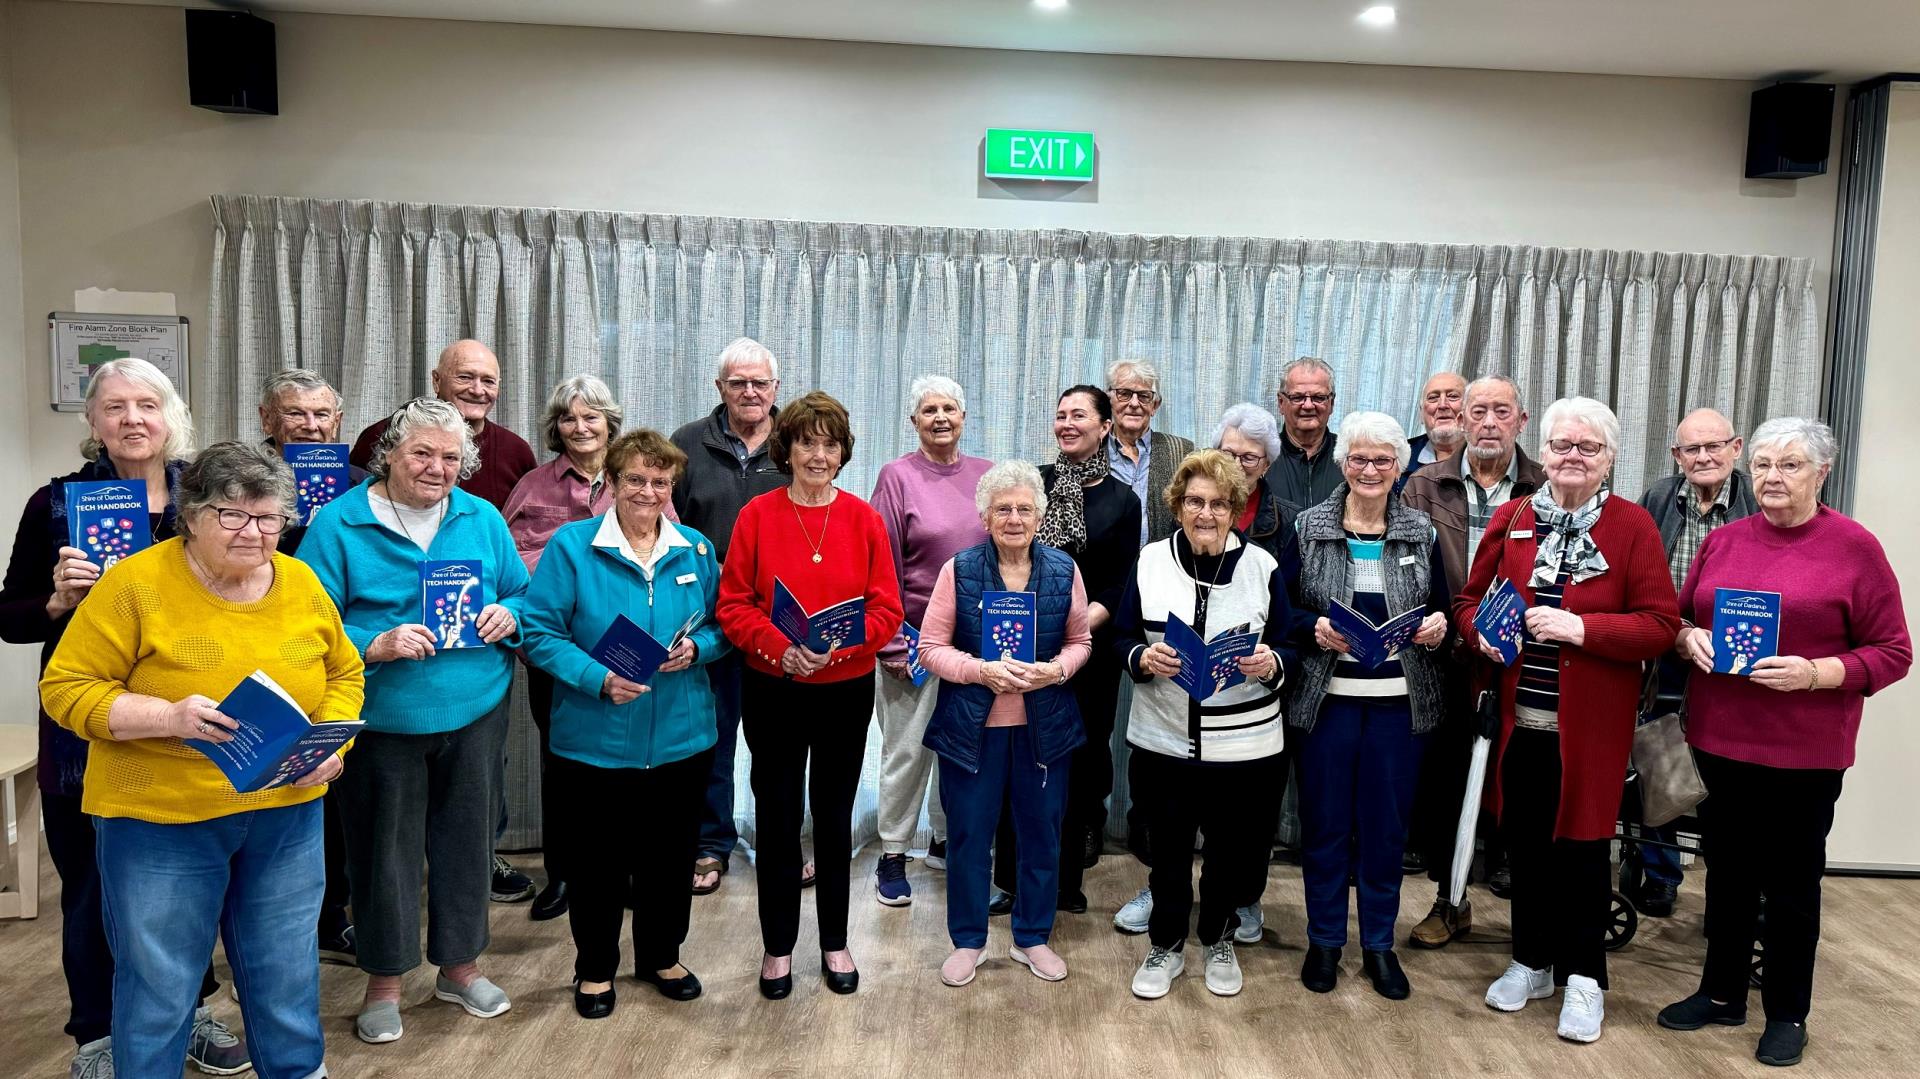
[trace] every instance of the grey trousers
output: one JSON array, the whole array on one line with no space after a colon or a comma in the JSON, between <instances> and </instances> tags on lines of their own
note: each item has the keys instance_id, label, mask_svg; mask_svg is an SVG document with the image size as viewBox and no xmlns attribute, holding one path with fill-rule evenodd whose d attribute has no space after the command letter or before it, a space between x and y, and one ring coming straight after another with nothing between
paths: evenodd
<instances>
[{"instance_id":1,"label":"grey trousers","mask_svg":"<svg viewBox=\"0 0 1920 1079\"><path fill-rule=\"evenodd\" d=\"M930 677L921 687L892 677L876 666L876 710L882 738L879 784L878 829L884 854L905 854L913 847L923 804L928 806L932 840L944 840L947 836L946 816L940 798L933 753L921 745L936 702L939 680Z\"/></svg>"},{"instance_id":2,"label":"grey trousers","mask_svg":"<svg viewBox=\"0 0 1920 1079\"><path fill-rule=\"evenodd\" d=\"M488 915L494 827L501 793L495 787L506 734L508 697L464 728L441 734L415 735L362 731L336 784L343 812L359 967L370 975L401 976L420 964L419 898L425 877L428 891L427 959L442 967L473 961L489 941Z\"/></svg>"}]
</instances>

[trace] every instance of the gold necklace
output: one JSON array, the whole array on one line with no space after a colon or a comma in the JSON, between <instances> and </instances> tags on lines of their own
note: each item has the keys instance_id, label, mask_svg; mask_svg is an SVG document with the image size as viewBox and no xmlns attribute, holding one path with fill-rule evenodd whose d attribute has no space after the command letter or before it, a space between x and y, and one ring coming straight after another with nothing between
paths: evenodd
<instances>
[{"instance_id":1,"label":"gold necklace","mask_svg":"<svg viewBox=\"0 0 1920 1079\"><path fill-rule=\"evenodd\" d=\"M798 512L798 506L789 490L788 494L790 506L802 531L803 537L812 550L812 562L818 564L822 562L821 547L824 543L830 524L831 509L834 501L831 496L826 504L826 513L823 519L823 528L820 543L815 543L805 527L804 520Z\"/></svg>"}]
</instances>

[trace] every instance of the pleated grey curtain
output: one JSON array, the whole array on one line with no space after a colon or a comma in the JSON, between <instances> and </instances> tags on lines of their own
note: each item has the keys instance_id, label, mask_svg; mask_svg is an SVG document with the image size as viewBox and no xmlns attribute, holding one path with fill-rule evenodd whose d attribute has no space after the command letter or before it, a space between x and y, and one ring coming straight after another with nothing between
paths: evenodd
<instances>
[{"instance_id":1,"label":"pleated grey curtain","mask_svg":"<svg viewBox=\"0 0 1920 1079\"><path fill-rule=\"evenodd\" d=\"M1554 398L1579 392L1612 404L1623 423L1616 487L1631 496L1671 468L1665 449L1676 421L1691 407L1718 406L1745 432L1765 417L1814 411L1822 356L1808 258L922 227L239 196L214 197L206 422L220 437L252 433L260 381L285 366L314 367L343 391L352 432L427 389L439 348L465 335L490 343L503 363L503 390L495 418L533 440L547 390L571 373L597 373L615 389L632 424L669 430L712 409L714 357L735 336L757 337L780 358L783 398L822 387L849 406L859 443L841 485L865 496L880 463L911 449L909 383L924 372L954 376L970 394L964 449L990 458L1052 459L1050 421L1058 390L1079 381L1102 383L1105 366L1118 358L1149 358L1163 371L1162 429L1206 440L1225 406L1247 399L1272 409L1280 367L1302 354L1323 357L1337 370L1337 413L1376 408L1419 430L1417 396L1425 376L1440 369L1514 376L1535 418ZM514 766L514 844L536 825L523 762ZM515 759L531 761L529 726L516 720ZM871 825L871 789L859 805L863 828Z\"/></svg>"}]
</instances>

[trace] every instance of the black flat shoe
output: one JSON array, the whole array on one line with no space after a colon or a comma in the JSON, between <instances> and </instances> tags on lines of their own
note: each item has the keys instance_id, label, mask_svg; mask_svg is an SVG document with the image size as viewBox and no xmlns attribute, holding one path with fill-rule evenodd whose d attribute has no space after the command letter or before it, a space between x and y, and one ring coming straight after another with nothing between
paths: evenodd
<instances>
[{"instance_id":1,"label":"black flat shoe","mask_svg":"<svg viewBox=\"0 0 1920 1079\"><path fill-rule=\"evenodd\" d=\"M569 907L568 887L565 880L550 880L546 887L536 896L530 909L530 918L534 921L543 921L557 918L565 914Z\"/></svg>"},{"instance_id":2,"label":"black flat shoe","mask_svg":"<svg viewBox=\"0 0 1920 1079\"><path fill-rule=\"evenodd\" d=\"M1364 951L1362 968L1377 993L1389 1000L1404 1000L1411 994L1410 984L1403 971L1395 953L1391 950L1381 951Z\"/></svg>"},{"instance_id":3,"label":"black flat shoe","mask_svg":"<svg viewBox=\"0 0 1920 1079\"><path fill-rule=\"evenodd\" d=\"M786 998L791 994L793 983L791 972L773 979L762 976L758 979L759 993L768 1000L781 1000Z\"/></svg>"},{"instance_id":4,"label":"black flat shoe","mask_svg":"<svg viewBox=\"0 0 1920 1079\"><path fill-rule=\"evenodd\" d=\"M1644 882L1634 900L1634 905L1640 913L1646 916L1663 918L1672 916L1677 896L1677 887L1669 882L1648 880Z\"/></svg>"},{"instance_id":5,"label":"black flat shoe","mask_svg":"<svg viewBox=\"0 0 1920 1079\"><path fill-rule=\"evenodd\" d=\"M1772 1066L1790 1066L1800 1063L1808 1038L1806 1026L1802 1024L1768 1021L1757 1046L1756 1059L1761 1063Z\"/></svg>"},{"instance_id":6,"label":"black flat shoe","mask_svg":"<svg viewBox=\"0 0 1920 1079\"><path fill-rule=\"evenodd\" d=\"M575 981L573 994L574 1006L578 1014L584 1019L601 1019L611 1015L615 1006L615 990L611 987L604 992L588 993L580 990L580 981Z\"/></svg>"},{"instance_id":7,"label":"black flat shoe","mask_svg":"<svg viewBox=\"0 0 1920 1079\"><path fill-rule=\"evenodd\" d=\"M824 983L829 990L840 995L852 994L859 988L859 971L839 972L830 969L824 956L820 964Z\"/></svg>"},{"instance_id":8,"label":"black flat shoe","mask_svg":"<svg viewBox=\"0 0 1920 1079\"><path fill-rule=\"evenodd\" d=\"M1657 1022L1664 1028L1680 1031L1696 1030L1710 1024L1740 1026L1745 1024L1747 1016L1745 1000L1726 1003L1715 1003L1707 993L1696 993L1686 999L1667 1006L1658 1013Z\"/></svg>"},{"instance_id":9,"label":"black flat shoe","mask_svg":"<svg viewBox=\"0 0 1920 1079\"><path fill-rule=\"evenodd\" d=\"M1103 837L1098 831L1089 831L1085 834L1082 855L1082 869L1090 869L1096 866L1103 852Z\"/></svg>"},{"instance_id":10,"label":"black flat shoe","mask_svg":"<svg viewBox=\"0 0 1920 1079\"><path fill-rule=\"evenodd\" d=\"M679 978L666 978L653 971L636 971L635 976L638 981L654 986L664 996L675 1001L690 1001L700 996L703 990L701 982L691 971Z\"/></svg>"},{"instance_id":11,"label":"black flat shoe","mask_svg":"<svg viewBox=\"0 0 1920 1079\"><path fill-rule=\"evenodd\" d=\"M1010 893L1003 891L996 891L989 902L988 912L990 916L1005 916L1011 913L1014 903L1014 896Z\"/></svg>"},{"instance_id":12,"label":"black flat shoe","mask_svg":"<svg viewBox=\"0 0 1920 1079\"><path fill-rule=\"evenodd\" d=\"M1079 890L1058 892L1056 910L1077 914L1084 914L1088 909L1088 902L1084 892Z\"/></svg>"},{"instance_id":13,"label":"black flat shoe","mask_svg":"<svg viewBox=\"0 0 1920 1079\"><path fill-rule=\"evenodd\" d=\"M1309 944L1300 977L1303 985L1311 991L1318 993L1330 993L1337 984L1342 949Z\"/></svg>"}]
</instances>

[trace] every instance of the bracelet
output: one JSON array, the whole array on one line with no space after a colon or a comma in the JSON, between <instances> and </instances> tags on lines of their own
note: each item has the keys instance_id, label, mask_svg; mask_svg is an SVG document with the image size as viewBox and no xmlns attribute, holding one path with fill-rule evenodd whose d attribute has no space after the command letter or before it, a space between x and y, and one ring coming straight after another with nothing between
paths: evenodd
<instances>
[{"instance_id":1,"label":"bracelet","mask_svg":"<svg viewBox=\"0 0 1920 1079\"><path fill-rule=\"evenodd\" d=\"M1817 661L1809 659L1810 673L1807 691L1814 691L1820 689L1820 682Z\"/></svg>"}]
</instances>

